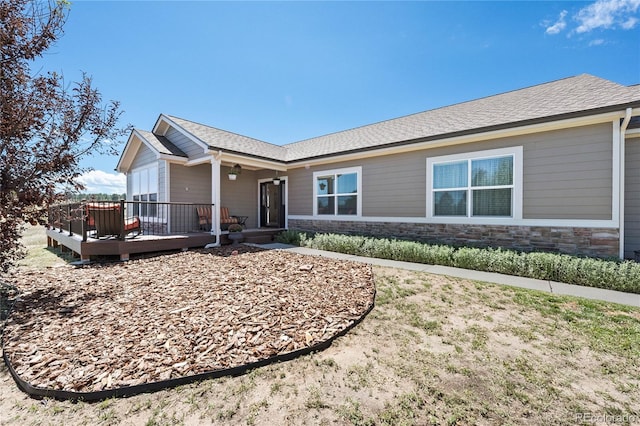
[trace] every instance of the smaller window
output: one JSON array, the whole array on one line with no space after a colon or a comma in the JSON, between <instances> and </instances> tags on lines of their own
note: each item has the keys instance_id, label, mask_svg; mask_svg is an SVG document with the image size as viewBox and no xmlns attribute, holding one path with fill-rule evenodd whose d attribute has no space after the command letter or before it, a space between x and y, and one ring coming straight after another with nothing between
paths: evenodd
<instances>
[{"instance_id":1,"label":"smaller window","mask_svg":"<svg viewBox=\"0 0 640 426\"><path fill-rule=\"evenodd\" d=\"M361 208L361 195L360 184L361 167L354 168L335 170L323 172L315 172L313 176L314 180L314 215L353 216L359 216Z\"/></svg>"}]
</instances>

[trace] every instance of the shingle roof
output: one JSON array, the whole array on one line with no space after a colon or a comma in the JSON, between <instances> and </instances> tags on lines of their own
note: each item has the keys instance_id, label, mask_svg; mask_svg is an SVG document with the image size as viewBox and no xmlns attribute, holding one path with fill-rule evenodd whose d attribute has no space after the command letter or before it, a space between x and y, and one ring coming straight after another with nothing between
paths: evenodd
<instances>
[{"instance_id":1,"label":"shingle roof","mask_svg":"<svg viewBox=\"0 0 640 426\"><path fill-rule=\"evenodd\" d=\"M574 114L585 115L590 111L632 103L640 104L640 86L624 86L590 75L584 74L578 76L555 81L527 88L423 112L285 145L288 151L287 160L292 161L372 148L419 139L437 138L474 132L499 127L510 127L537 121L549 121L555 117Z\"/></svg>"},{"instance_id":2,"label":"shingle roof","mask_svg":"<svg viewBox=\"0 0 640 426\"><path fill-rule=\"evenodd\" d=\"M231 151L252 156L283 161L286 159L286 148L241 135L176 117L168 115L165 115L171 120L185 130L206 144L212 149L220 149L226 151Z\"/></svg>"},{"instance_id":3,"label":"shingle roof","mask_svg":"<svg viewBox=\"0 0 640 426\"><path fill-rule=\"evenodd\" d=\"M178 125L214 149L220 149L268 159L290 162L351 152L374 149L388 146L507 128L572 117L579 117L629 106L640 106L640 85L625 86L587 74L577 76L414 114L280 146L175 117L167 116Z\"/></svg>"},{"instance_id":4,"label":"shingle roof","mask_svg":"<svg viewBox=\"0 0 640 426\"><path fill-rule=\"evenodd\" d=\"M155 135L154 133L138 129L135 130L161 154L165 154L183 157L188 157L186 154L170 141L170 140L163 136Z\"/></svg>"}]
</instances>

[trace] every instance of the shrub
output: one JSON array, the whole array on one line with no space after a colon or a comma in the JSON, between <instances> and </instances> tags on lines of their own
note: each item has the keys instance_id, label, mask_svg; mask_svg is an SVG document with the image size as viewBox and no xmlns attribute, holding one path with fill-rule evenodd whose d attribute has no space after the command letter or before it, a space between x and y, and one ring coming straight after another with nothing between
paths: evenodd
<instances>
[{"instance_id":1,"label":"shrub","mask_svg":"<svg viewBox=\"0 0 640 426\"><path fill-rule=\"evenodd\" d=\"M231 233L234 232L241 232L243 231L243 227L241 225L237 224L232 224L228 227L227 231Z\"/></svg>"},{"instance_id":2,"label":"shrub","mask_svg":"<svg viewBox=\"0 0 640 426\"><path fill-rule=\"evenodd\" d=\"M280 243L301 246L301 240L306 240L306 234L295 230L286 230L281 232L275 236L275 241Z\"/></svg>"},{"instance_id":3,"label":"shrub","mask_svg":"<svg viewBox=\"0 0 640 426\"><path fill-rule=\"evenodd\" d=\"M318 234L310 238L300 238L300 244L307 247L356 255L395 260L457 267L481 271L494 272L512 275L636 293L640 293L640 264L632 261L621 261L580 257L561 254L535 252L527 253L504 249L463 247L457 248L441 245L430 245L417 242L359 236L351 236L339 234Z\"/></svg>"}]
</instances>

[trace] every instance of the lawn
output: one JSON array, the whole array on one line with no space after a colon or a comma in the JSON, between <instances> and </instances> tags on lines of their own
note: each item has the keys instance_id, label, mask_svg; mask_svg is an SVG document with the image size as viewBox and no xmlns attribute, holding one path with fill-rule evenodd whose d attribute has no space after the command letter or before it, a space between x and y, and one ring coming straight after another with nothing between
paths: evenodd
<instances>
[{"instance_id":1,"label":"lawn","mask_svg":"<svg viewBox=\"0 0 640 426\"><path fill-rule=\"evenodd\" d=\"M640 423L640 309L397 269L373 267L377 304L365 320L326 350L286 362L253 370L243 376L214 379L154 393L90 404L30 399L17 389L5 366L0 367L0 424L130 424L134 425L193 424L273 425L278 424L414 425L433 424L573 424ZM22 268L50 267L62 261L46 249L35 248L38 260L24 262Z\"/></svg>"}]
</instances>

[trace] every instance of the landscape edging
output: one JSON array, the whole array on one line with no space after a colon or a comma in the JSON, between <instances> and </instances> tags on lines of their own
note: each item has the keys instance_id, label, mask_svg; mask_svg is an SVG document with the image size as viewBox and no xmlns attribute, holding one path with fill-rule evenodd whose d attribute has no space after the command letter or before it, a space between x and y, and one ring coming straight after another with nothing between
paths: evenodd
<instances>
[{"instance_id":1,"label":"landscape edging","mask_svg":"<svg viewBox=\"0 0 640 426\"><path fill-rule=\"evenodd\" d=\"M4 349L4 337L0 343L2 348L4 361L9 371L19 388L31 397L36 399L51 398L58 400L64 400L94 402L111 398L126 397L168 389L204 380L229 376L233 377L242 375L253 369L279 362L288 361L307 354L327 349L337 337L341 337L363 321L364 319L374 308L376 291L374 287L372 302L365 312L350 325L330 338L315 345L290 352L280 354L251 363L220 370L214 370L194 375L142 384L92 392L77 392L35 387L20 377L12 366ZM12 315L10 309L8 316Z\"/></svg>"}]
</instances>

